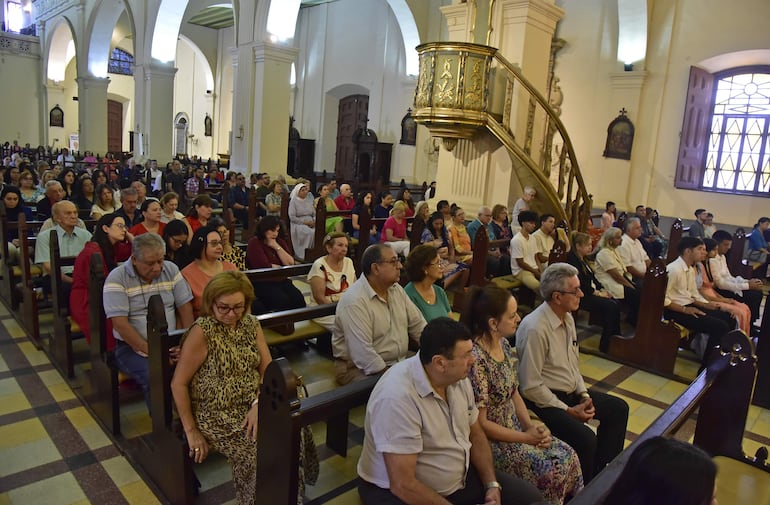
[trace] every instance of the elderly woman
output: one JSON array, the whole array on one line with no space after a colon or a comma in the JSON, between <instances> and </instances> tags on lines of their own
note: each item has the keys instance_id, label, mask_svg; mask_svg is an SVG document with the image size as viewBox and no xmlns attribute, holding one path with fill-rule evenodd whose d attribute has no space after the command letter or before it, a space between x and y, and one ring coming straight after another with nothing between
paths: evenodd
<instances>
[{"instance_id":1,"label":"elderly woman","mask_svg":"<svg viewBox=\"0 0 770 505\"><path fill-rule=\"evenodd\" d=\"M31 170L24 170L19 177L19 187L22 197L24 203L33 206L46 195L43 189L37 185L36 177Z\"/></svg>"},{"instance_id":2,"label":"elderly woman","mask_svg":"<svg viewBox=\"0 0 770 505\"><path fill-rule=\"evenodd\" d=\"M447 317L451 309L446 293L442 288L434 283L443 278L443 272L441 268L441 260L437 250L432 245L422 244L412 250L406 260L406 270L410 281L404 289L407 295L423 315L427 322L440 317Z\"/></svg>"},{"instance_id":3,"label":"elderly woman","mask_svg":"<svg viewBox=\"0 0 770 505\"><path fill-rule=\"evenodd\" d=\"M210 220L209 225L217 229L223 240L223 252L220 261L227 261L235 265L238 270L246 270L246 254L241 248L233 246L230 240L230 231L228 227L224 225L224 221L221 217L217 216Z\"/></svg>"},{"instance_id":4,"label":"elderly woman","mask_svg":"<svg viewBox=\"0 0 770 505\"><path fill-rule=\"evenodd\" d=\"M580 309L601 314L603 324L599 347L602 352L608 352L610 340L612 335L621 335L620 320L620 305L603 287L596 277L593 270L586 257L592 251L591 238L587 233L575 232L572 238L572 247L566 261L577 269L581 289L584 295L580 301Z\"/></svg>"},{"instance_id":5,"label":"elderly woman","mask_svg":"<svg viewBox=\"0 0 770 505\"><path fill-rule=\"evenodd\" d=\"M169 192L164 194L160 201L161 207L162 208L161 221L166 224L173 220L184 220L185 216L180 212L177 211L179 200L177 193L173 192Z\"/></svg>"},{"instance_id":6,"label":"elderly woman","mask_svg":"<svg viewBox=\"0 0 770 505\"><path fill-rule=\"evenodd\" d=\"M325 184L320 187L319 196L316 201L315 206L319 200L324 202L326 211L339 211L334 201L330 196L330 192L329 185ZM342 216L330 216L325 219L325 229L326 233L339 232L343 232L343 220Z\"/></svg>"},{"instance_id":7,"label":"elderly woman","mask_svg":"<svg viewBox=\"0 0 770 505\"><path fill-rule=\"evenodd\" d=\"M190 287L193 294L193 316L198 317L201 311L204 288L215 275L224 271L238 270L232 263L220 260L223 250L223 238L214 226L204 226L194 233L189 249L193 261L180 272Z\"/></svg>"},{"instance_id":8,"label":"elderly woman","mask_svg":"<svg viewBox=\"0 0 770 505\"><path fill-rule=\"evenodd\" d=\"M599 251L596 257L596 267L595 274L597 279L613 299L626 300L628 307L627 321L635 327L638 313L641 295L640 290L633 284L631 275L628 271L616 248L621 244L622 236L621 229L612 227L604 232L599 243Z\"/></svg>"},{"instance_id":9,"label":"elderly woman","mask_svg":"<svg viewBox=\"0 0 770 505\"><path fill-rule=\"evenodd\" d=\"M380 241L392 248L398 254L405 256L409 254L410 244L409 238L407 235L407 222L405 213L407 207L405 203L401 201L397 201L392 207L391 214L383 225L380 237Z\"/></svg>"},{"instance_id":10,"label":"elderly woman","mask_svg":"<svg viewBox=\"0 0 770 505\"><path fill-rule=\"evenodd\" d=\"M145 200L140 207L141 212L144 218L143 221L130 228L129 233L135 236L145 233L155 233L162 236L166 224L161 221L162 212L160 203L156 200Z\"/></svg>"},{"instance_id":11,"label":"elderly woman","mask_svg":"<svg viewBox=\"0 0 770 505\"><path fill-rule=\"evenodd\" d=\"M265 197L265 205L267 209L267 215L280 216L283 194L283 185L280 180L273 180L268 187L270 192Z\"/></svg>"},{"instance_id":12,"label":"elderly woman","mask_svg":"<svg viewBox=\"0 0 770 505\"><path fill-rule=\"evenodd\" d=\"M165 259L174 263L180 270L189 265L192 260L189 253L188 246L188 237L189 231L185 222L178 220L171 220L165 227L162 233L162 237L166 245Z\"/></svg>"},{"instance_id":13,"label":"elderly woman","mask_svg":"<svg viewBox=\"0 0 770 505\"><path fill-rule=\"evenodd\" d=\"M492 446L495 468L528 481L537 486L550 504L562 504L578 493L583 487L582 473L577 454L568 444L554 437L543 423L531 419L527 408L518 391L517 375L518 361L507 338L515 334L520 319L516 300L508 290L491 285L484 288L472 288L460 321L470 329L474 339L472 351L475 361L469 373L479 413L479 422Z\"/></svg>"},{"instance_id":14,"label":"elderly woman","mask_svg":"<svg viewBox=\"0 0 770 505\"><path fill-rule=\"evenodd\" d=\"M315 227L315 207L312 197L308 197L309 187L307 183L301 182L292 189L289 205L288 213L290 222L291 238L292 243L296 256L302 258L305 254L305 250L313 247L314 243Z\"/></svg>"},{"instance_id":15,"label":"elderly woman","mask_svg":"<svg viewBox=\"0 0 770 505\"><path fill-rule=\"evenodd\" d=\"M451 244L448 231L444 225L444 217L442 213L437 211L431 215L421 237L421 243L430 245L436 249L440 259L443 278L444 289L448 289L450 285L459 280L459 289L464 288L467 283L469 276L469 270L467 264L455 262L454 248Z\"/></svg>"},{"instance_id":16,"label":"elderly woman","mask_svg":"<svg viewBox=\"0 0 770 505\"><path fill-rule=\"evenodd\" d=\"M352 259L347 257L348 241L346 235L340 232L334 232L324 237L324 244L327 254L315 260L307 277L310 284L312 296L310 306L333 303L338 301L341 295L356 279L355 269ZM334 315L313 320L332 332L334 325Z\"/></svg>"},{"instance_id":17,"label":"elderly woman","mask_svg":"<svg viewBox=\"0 0 770 505\"><path fill-rule=\"evenodd\" d=\"M96 187L95 194L95 203L91 210L91 219L98 219L107 214L114 213L117 209L114 196L114 190L108 184L100 184Z\"/></svg>"},{"instance_id":18,"label":"elderly woman","mask_svg":"<svg viewBox=\"0 0 770 505\"><path fill-rule=\"evenodd\" d=\"M188 226L190 240L198 229L207 225L212 213L212 209L214 205L214 200L207 194L203 194L196 196L188 213L184 220Z\"/></svg>"},{"instance_id":19,"label":"elderly woman","mask_svg":"<svg viewBox=\"0 0 770 505\"><path fill-rule=\"evenodd\" d=\"M518 215L523 211L530 210L530 203L536 196L536 190L533 188L528 186L523 188L523 195L515 203L510 215L510 219L513 235L521 228L518 224Z\"/></svg>"},{"instance_id":20,"label":"elderly woman","mask_svg":"<svg viewBox=\"0 0 770 505\"><path fill-rule=\"evenodd\" d=\"M182 339L179 360L171 384L171 388L190 449L189 457L197 463L204 462L211 448L222 453L231 463L237 503L255 503L257 418L260 383L271 358L260 324L248 309L254 299L254 291L247 277L242 272L224 272L213 277L204 290L201 306L201 315Z\"/></svg>"}]
</instances>

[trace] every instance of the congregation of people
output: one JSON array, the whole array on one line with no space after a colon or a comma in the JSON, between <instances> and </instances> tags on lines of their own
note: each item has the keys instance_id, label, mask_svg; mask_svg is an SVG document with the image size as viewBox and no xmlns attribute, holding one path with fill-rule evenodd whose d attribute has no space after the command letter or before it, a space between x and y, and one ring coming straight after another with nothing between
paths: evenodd
<instances>
[{"instance_id":1,"label":"congregation of people","mask_svg":"<svg viewBox=\"0 0 770 505\"><path fill-rule=\"evenodd\" d=\"M49 219L58 236L61 256L77 256L74 267L52 273L48 233L38 234L34 259L48 275L62 276L72 316L89 338L88 275L91 255L100 254L106 277L103 294L109 345L118 367L138 385L150 410L146 308L151 295L161 295L169 327L187 329L180 346L170 352L176 368L171 386L192 459L199 464L214 450L230 460L238 503L253 503L256 486L256 443L259 385L272 357L256 315L306 306L305 296L291 279L250 281L242 270L291 266L305 261L305 251L314 248L317 207L327 209L321 257L315 258L307 276L309 305L337 304L335 315L314 320L330 332L336 383L342 385L381 374L366 407L364 444L358 464L359 494L365 504L414 503L497 504L566 503L622 451L630 412L626 401L586 385L580 372L576 316L579 310L603 314L599 351L608 352L611 338L637 323L646 272L653 259L664 256L669 243L654 221L654 211L641 205L618 226L615 203L608 202L597 234L574 232L568 237L551 214L535 213L536 190L527 186L508 217L508 205L482 205L474 214L446 201L419 201L410 190L372 192L327 180L317 187L301 178L290 189L283 178L255 173L247 187L245 174L221 171L214 163L194 164L175 159L162 171L153 161L123 169L111 156L79 165L68 152L55 164L16 157L0 169L6 218ZM697 222L677 244L678 259L669 264L664 316L705 337L701 359L704 366L721 337L736 326L751 336L756 328L768 262L770 218L760 218L748 242L759 279L744 279L729 272L725 258L733 236L713 226L713 215L699 208ZM486 251L486 278L508 276L535 295L535 303L522 319L517 295L500 286L468 286L476 238L482 229L495 244ZM245 230L249 225L249 192L253 186L257 199L255 235L241 248L216 210L223 204L206 191L228 182L228 209ZM360 277L350 256L351 239L369 244L360 259ZM411 246L409 230L416 219L425 225L417 247ZM10 263L20 254L18 236L7 236ZM561 262L548 261L557 243L566 251ZM448 291L465 300L454 312ZM361 213L375 219L368 230L361 227ZM79 216L97 221L90 232ZM283 220L281 209L288 197L288 212Z\"/></svg>"}]
</instances>

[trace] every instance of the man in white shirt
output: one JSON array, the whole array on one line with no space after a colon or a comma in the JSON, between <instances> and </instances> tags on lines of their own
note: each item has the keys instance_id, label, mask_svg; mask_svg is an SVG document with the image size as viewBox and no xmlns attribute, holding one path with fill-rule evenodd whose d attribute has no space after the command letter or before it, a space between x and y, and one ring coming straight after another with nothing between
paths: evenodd
<instances>
[{"instance_id":1,"label":"man in white shirt","mask_svg":"<svg viewBox=\"0 0 770 505\"><path fill-rule=\"evenodd\" d=\"M535 255L536 249L535 242L531 238L531 234L534 230L537 224L537 215L535 212L526 210L519 214L518 219L521 229L511 240L510 244L511 264L511 271L513 276L520 281L528 288L538 293L539 291L539 284L540 272Z\"/></svg>"},{"instance_id":2,"label":"man in white shirt","mask_svg":"<svg viewBox=\"0 0 770 505\"><path fill-rule=\"evenodd\" d=\"M554 237L555 225L555 216L548 214L543 214L540 218L540 228L534 232L531 237L534 241L535 245L535 257L541 272L547 267L550 253L553 248L555 241Z\"/></svg>"},{"instance_id":3,"label":"man in white shirt","mask_svg":"<svg viewBox=\"0 0 770 505\"><path fill-rule=\"evenodd\" d=\"M642 234L641 220L637 217L630 217L624 224L625 231L620 245L617 249L620 256L629 273L631 273L634 279L634 283L637 284L643 280L651 261L642 243L639 239Z\"/></svg>"},{"instance_id":4,"label":"man in white shirt","mask_svg":"<svg viewBox=\"0 0 770 505\"><path fill-rule=\"evenodd\" d=\"M712 273L717 291L723 296L732 298L748 305L751 311L752 321L757 321L760 317L759 311L763 296L762 279L751 279L747 280L740 277L734 277L729 270L725 256L732 246L732 236L726 230L717 230L712 237L717 243L717 256L709 260Z\"/></svg>"},{"instance_id":5,"label":"man in white shirt","mask_svg":"<svg viewBox=\"0 0 770 505\"><path fill-rule=\"evenodd\" d=\"M704 333L708 335L708 343L702 359L702 369L707 365L712 349L719 344L723 335L735 327L735 322L727 312L721 312L716 304L708 301L697 291L695 263L706 259L706 250L703 242L700 238L687 236L681 238L678 248L680 256L667 266L668 278L667 287L664 302L664 317L680 324L686 328L699 333Z\"/></svg>"}]
</instances>

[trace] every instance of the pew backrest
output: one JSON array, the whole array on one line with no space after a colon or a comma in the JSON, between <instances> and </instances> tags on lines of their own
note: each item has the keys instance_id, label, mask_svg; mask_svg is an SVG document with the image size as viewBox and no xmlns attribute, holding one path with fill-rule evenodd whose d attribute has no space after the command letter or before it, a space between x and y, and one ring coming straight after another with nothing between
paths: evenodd
<instances>
[{"instance_id":1,"label":"pew backrest","mask_svg":"<svg viewBox=\"0 0 770 505\"><path fill-rule=\"evenodd\" d=\"M666 259L666 264L670 263L678 258L678 248L683 232L683 224L681 218L676 218L671 226L669 237L669 244Z\"/></svg>"}]
</instances>

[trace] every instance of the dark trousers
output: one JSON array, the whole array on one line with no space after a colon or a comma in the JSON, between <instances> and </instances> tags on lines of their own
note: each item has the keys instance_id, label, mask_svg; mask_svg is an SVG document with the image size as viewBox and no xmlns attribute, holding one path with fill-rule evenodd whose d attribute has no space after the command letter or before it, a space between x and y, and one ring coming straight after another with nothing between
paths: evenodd
<instances>
[{"instance_id":1,"label":"dark trousers","mask_svg":"<svg viewBox=\"0 0 770 505\"><path fill-rule=\"evenodd\" d=\"M626 300L628 311L627 320L632 326L636 326L641 299L641 288L632 289L624 286L624 299Z\"/></svg>"},{"instance_id":2,"label":"dark trousers","mask_svg":"<svg viewBox=\"0 0 770 505\"><path fill-rule=\"evenodd\" d=\"M594 418L600 421L596 434L587 426L562 409L552 407L540 408L525 399L526 404L548 427L554 435L568 444L575 450L579 458L584 480L586 484L622 451L625 438L629 412L629 407L625 401L614 396L590 389L589 393L596 411ZM576 394L553 391L558 398L569 406L580 404L581 397Z\"/></svg>"},{"instance_id":3,"label":"dark trousers","mask_svg":"<svg viewBox=\"0 0 770 505\"><path fill-rule=\"evenodd\" d=\"M664 312L664 318L675 321L690 330L700 333L704 333L708 335L708 340L707 347L702 360L702 366L706 366L712 351L720 343L722 336L735 327L735 322L728 313L715 310L711 310L695 307L706 313L706 315L697 317L693 315L686 314L665 309ZM694 307L692 304L687 307Z\"/></svg>"},{"instance_id":4,"label":"dark trousers","mask_svg":"<svg viewBox=\"0 0 770 505\"><path fill-rule=\"evenodd\" d=\"M600 297L595 295L585 295L580 302L580 308L587 311L600 314L602 321L602 330L600 344L600 351L607 352L609 345L611 335L621 335L620 320L621 316L619 300Z\"/></svg>"},{"instance_id":5,"label":"dark trousers","mask_svg":"<svg viewBox=\"0 0 770 505\"><path fill-rule=\"evenodd\" d=\"M502 505L528 505L542 502L543 498L537 488L528 482L500 471L496 470L496 480L502 485ZM483 504L486 492L484 483L482 483L472 463L467 473L465 487L444 498L454 505L472 505ZM406 503L397 497L389 490L381 488L361 479L358 488L359 494L364 505L402 505Z\"/></svg>"},{"instance_id":6,"label":"dark trousers","mask_svg":"<svg viewBox=\"0 0 770 505\"><path fill-rule=\"evenodd\" d=\"M718 293L725 297L734 299L742 303L745 303L749 307L751 312L752 322L756 321L760 316L760 307L764 292L755 290L746 290L742 291L742 295L739 295L729 290L717 289Z\"/></svg>"},{"instance_id":7,"label":"dark trousers","mask_svg":"<svg viewBox=\"0 0 770 505\"><path fill-rule=\"evenodd\" d=\"M236 219L240 222L243 229L248 229L248 209L232 209L233 215Z\"/></svg>"}]
</instances>

